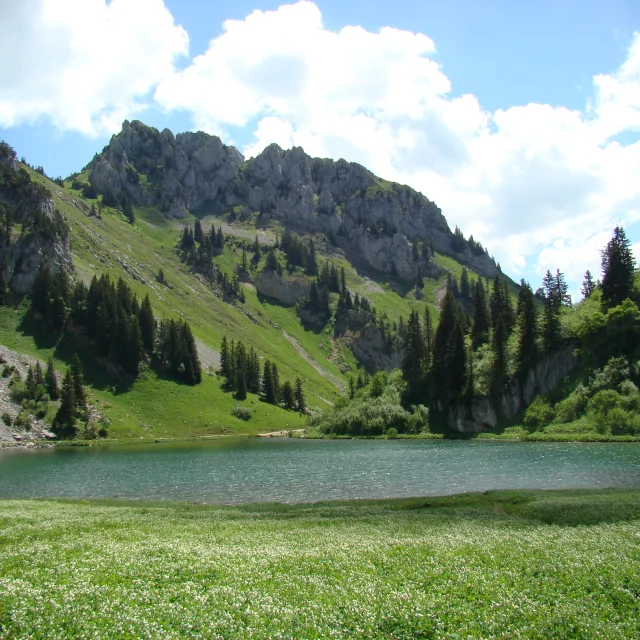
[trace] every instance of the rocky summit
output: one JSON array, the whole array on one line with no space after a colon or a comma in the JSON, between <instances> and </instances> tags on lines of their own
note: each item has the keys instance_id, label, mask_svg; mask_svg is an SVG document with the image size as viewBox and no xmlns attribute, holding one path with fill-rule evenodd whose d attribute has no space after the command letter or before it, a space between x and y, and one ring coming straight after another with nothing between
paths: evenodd
<instances>
[{"instance_id":1,"label":"rocky summit","mask_svg":"<svg viewBox=\"0 0 640 640\"><path fill-rule=\"evenodd\" d=\"M228 214L242 220L256 219L256 227L279 221L288 229L302 233L322 233L345 252L353 263L412 283L420 276L437 276L438 269L431 260L434 252L453 257L481 275L491 277L499 273L499 268L480 244L462 243L457 247L455 236L437 205L412 188L380 179L360 164L309 157L300 146L286 151L272 143L257 157L246 160L238 150L203 132L174 134L167 129L161 132L138 121L124 121L122 131L87 165L89 182L97 193L120 200L127 198L136 206L155 205L169 218L181 218L191 213L197 216Z\"/></svg>"}]
</instances>

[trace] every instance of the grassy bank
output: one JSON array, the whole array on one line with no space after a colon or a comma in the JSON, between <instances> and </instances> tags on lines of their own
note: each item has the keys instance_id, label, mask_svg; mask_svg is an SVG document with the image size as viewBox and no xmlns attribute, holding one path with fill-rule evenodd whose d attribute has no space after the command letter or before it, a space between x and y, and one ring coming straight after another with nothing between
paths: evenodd
<instances>
[{"instance_id":1,"label":"grassy bank","mask_svg":"<svg viewBox=\"0 0 640 640\"><path fill-rule=\"evenodd\" d=\"M214 637L293 638L361 637L394 638L524 637L529 638L631 638L640 634L640 491L569 491L561 492L505 492L426 499L297 505L259 505L231 508L146 503L31 501L0 501L0 636L4 638L121 637L152 638Z\"/></svg>"}]
</instances>

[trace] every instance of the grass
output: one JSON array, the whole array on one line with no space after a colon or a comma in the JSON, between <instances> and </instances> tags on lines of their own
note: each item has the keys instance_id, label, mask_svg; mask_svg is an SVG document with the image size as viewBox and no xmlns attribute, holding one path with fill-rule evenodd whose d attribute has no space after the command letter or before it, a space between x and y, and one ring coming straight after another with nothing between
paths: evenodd
<instances>
[{"instance_id":1,"label":"grass","mask_svg":"<svg viewBox=\"0 0 640 640\"><path fill-rule=\"evenodd\" d=\"M631 638L640 635L640 491L493 492L440 498L285 505L265 504L230 508L151 503L52 501L0 501L0 636L4 638L184 638Z\"/></svg>"}]
</instances>

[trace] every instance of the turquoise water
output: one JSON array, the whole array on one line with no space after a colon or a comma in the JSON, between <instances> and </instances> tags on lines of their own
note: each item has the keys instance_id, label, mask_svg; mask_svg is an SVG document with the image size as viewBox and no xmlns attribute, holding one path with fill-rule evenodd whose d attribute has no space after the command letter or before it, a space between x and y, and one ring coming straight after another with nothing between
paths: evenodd
<instances>
[{"instance_id":1,"label":"turquoise water","mask_svg":"<svg viewBox=\"0 0 640 640\"><path fill-rule=\"evenodd\" d=\"M496 489L535 488L587 488L640 485L640 445L631 443L599 444L522 443L477 441L361 440L236 439L228 440L38 450L0 451L0 498L12 497L27 498L50 497L159 499L209 503L236 504L261 501L301 502L337 499L421 496Z\"/></svg>"}]
</instances>

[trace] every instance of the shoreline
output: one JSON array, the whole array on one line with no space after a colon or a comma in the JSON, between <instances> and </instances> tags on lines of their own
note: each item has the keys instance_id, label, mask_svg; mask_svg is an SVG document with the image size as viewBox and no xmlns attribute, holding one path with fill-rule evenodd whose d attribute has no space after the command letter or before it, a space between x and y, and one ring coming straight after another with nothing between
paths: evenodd
<instances>
[{"instance_id":1,"label":"shoreline","mask_svg":"<svg viewBox=\"0 0 640 640\"><path fill-rule=\"evenodd\" d=\"M595 435L591 437L577 437L571 434L529 434L525 437L505 436L488 432L477 434L419 434L413 435L399 434L391 439L384 435L376 436L327 436L314 434L304 430L295 430L295 434L288 435L286 429L258 434L219 434L199 436L164 437L82 440L32 440L25 442L16 441L12 442L0 441L0 451L17 450L51 449L61 447L93 447L186 442L238 439L266 439L271 438L321 440L412 440L489 441L519 443L640 443L640 437L628 436Z\"/></svg>"}]
</instances>

